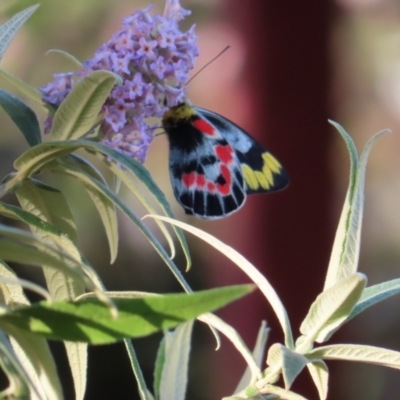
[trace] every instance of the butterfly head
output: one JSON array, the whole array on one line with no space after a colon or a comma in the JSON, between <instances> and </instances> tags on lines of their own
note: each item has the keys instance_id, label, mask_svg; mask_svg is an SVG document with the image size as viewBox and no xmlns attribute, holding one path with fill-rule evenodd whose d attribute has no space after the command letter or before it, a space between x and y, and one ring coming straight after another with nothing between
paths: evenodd
<instances>
[{"instance_id":1,"label":"butterfly head","mask_svg":"<svg viewBox=\"0 0 400 400\"><path fill-rule=\"evenodd\" d=\"M162 124L165 129L176 127L179 123L183 121L188 120L196 114L194 108L188 104L183 102L177 105L170 108L165 112L162 118Z\"/></svg>"}]
</instances>

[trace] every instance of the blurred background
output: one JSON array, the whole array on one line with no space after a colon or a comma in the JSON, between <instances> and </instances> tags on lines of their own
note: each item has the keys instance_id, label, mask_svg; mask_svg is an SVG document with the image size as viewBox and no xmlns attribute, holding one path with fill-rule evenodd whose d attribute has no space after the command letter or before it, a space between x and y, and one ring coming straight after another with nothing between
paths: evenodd
<instances>
[{"instance_id":1,"label":"blurred background","mask_svg":"<svg viewBox=\"0 0 400 400\"><path fill-rule=\"evenodd\" d=\"M271 195L251 196L241 211L224 220L207 222L185 216L173 198L168 171L168 147L165 134L154 139L146 165L172 204L177 217L210 232L239 251L265 274L277 291L289 313L295 337L311 303L322 289L333 240L348 182L349 158L344 143L327 120L332 119L343 125L352 136L360 150L375 131L389 128L394 132L379 139L371 153L367 174L360 268L373 284L400 277L400 136L400 3L396 0L288 0L284 2L260 0L182 0L182 5L193 12L181 25L184 30L196 23L200 49L197 70L229 44L231 49L190 82L189 96L192 103L222 114L247 130L276 156L289 172L291 183L287 190ZM55 72L66 72L72 67L58 54L45 54L50 49L63 49L83 61L91 57L97 48L119 28L122 18L147 5L145 1L43 0L39 9L25 25L2 60L1 66L37 88L45 85ZM180 290L167 269L135 227L120 216L120 253L116 262L110 266L106 239L96 212L81 187L70 180L50 177L46 180L63 190L70 201L79 226L80 244L110 290L135 290L168 292ZM197 324L194 333L188 400L217 399L232 394L246 366L233 347L224 338L222 349L216 352L214 339L207 327ZM395 399L400 391L399 372L381 367L333 361L327 364L331 372L329 399ZM138 398L123 345L91 347L87 399ZM381 346L400 351L399 297L393 297L361 314L333 336L329 343L358 343ZM193 259L193 269L185 276L195 290L249 281L237 268L197 239L188 237ZM236 328L249 346L253 346L262 319L271 327L270 344L283 341L281 330L271 309L260 294L255 293L218 313ZM0 172L2 177L12 169L13 160L28 146L3 112L0 140ZM134 341L151 388L153 366L160 335ZM73 399L73 390L62 344L53 344L63 377L66 399ZM292 388L311 400L318 397L307 372L302 372ZM35 2L30 1L2 1L0 7L5 19ZM17 271L42 283L41 276L29 268L19 267ZM154 1L157 12L162 12L164 1ZM145 213L131 198L125 198L140 213ZM176 262L184 268L183 255L178 255ZM46 116L38 109L42 122Z\"/></svg>"}]
</instances>

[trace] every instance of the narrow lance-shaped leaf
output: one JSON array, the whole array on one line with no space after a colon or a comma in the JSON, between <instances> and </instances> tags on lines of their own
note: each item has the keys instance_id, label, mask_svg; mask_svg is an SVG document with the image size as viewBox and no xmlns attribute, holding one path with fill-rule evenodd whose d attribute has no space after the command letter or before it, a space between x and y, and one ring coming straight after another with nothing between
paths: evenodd
<instances>
[{"instance_id":1,"label":"narrow lance-shaped leaf","mask_svg":"<svg viewBox=\"0 0 400 400\"><path fill-rule=\"evenodd\" d=\"M329 373L327 365L321 360L317 360L307 363L307 367L315 385L318 391L319 396L320 400L326 400L328 393L328 383Z\"/></svg>"},{"instance_id":2,"label":"narrow lance-shaped leaf","mask_svg":"<svg viewBox=\"0 0 400 400\"><path fill-rule=\"evenodd\" d=\"M151 218L157 218L170 223L176 225L198 237L218 250L238 266L242 271L246 273L251 280L256 284L271 305L280 323L284 333L286 346L292 349L294 346L292 333L289 320L285 309L282 303L274 289L263 275L248 261L231 247L228 246L211 235L192 226L166 217L152 215Z\"/></svg>"},{"instance_id":3,"label":"narrow lance-shaped leaf","mask_svg":"<svg viewBox=\"0 0 400 400\"><path fill-rule=\"evenodd\" d=\"M101 192L114 203L117 207L121 209L125 214L140 230L144 236L148 239L150 243L165 262L178 281L187 293L191 293L191 289L179 270L170 258L161 244L151 231L133 211L114 193L106 186L89 175L85 174L82 172L77 173L71 169L61 169L53 168L53 172L61 172L76 177L84 183Z\"/></svg>"},{"instance_id":4,"label":"narrow lance-shaped leaf","mask_svg":"<svg viewBox=\"0 0 400 400\"><path fill-rule=\"evenodd\" d=\"M80 147L76 142L69 142L67 146L59 147L53 146L48 143L43 143L33 147L28 150L14 162L14 166L17 170L5 183L2 191L5 193L15 190L23 181L44 168L48 164L58 158L69 154Z\"/></svg>"},{"instance_id":5,"label":"narrow lance-shaped leaf","mask_svg":"<svg viewBox=\"0 0 400 400\"><path fill-rule=\"evenodd\" d=\"M347 239L345 245L342 264L339 271L338 281L342 278L350 275L356 271L358 267L359 254L360 250L361 234L362 221L364 201L363 202L365 176L368 157L373 145L378 137L387 132L387 129L374 135L368 142L361 155L358 166L354 197L351 208L349 218L349 229L347 233Z\"/></svg>"},{"instance_id":6,"label":"narrow lance-shaped leaf","mask_svg":"<svg viewBox=\"0 0 400 400\"><path fill-rule=\"evenodd\" d=\"M11 118L21 131L30 146L35 146L41 142L41 136L39 123L36 115L33 110L15 96L5 91L0 89L0 105Z\"/></svg>"},{"instance_id":7,"label":"narrow lance-shaped leaf","mask_svg":"<svg viewBox=\"0 0 400 400\"><path fill-rule=\"evenodd\" d=\"M348 319L350 320L363 311L368 308L396 294L400 293L400 279L396 279L389 281L385 282L365 288L358 302L352 311Z\"/></svg>"},{"instance_id":8,"label":"narrow lance-shaped leaf","mask_svg":"<svg viewBox=\"0 0 400 400\"><path fill-rule=\"evenodd\" d=\"M30 99L39 104L43 105L42 95L40 91L32 86L31 86L25 82L4 69L0 68L0 78L7 82Z\"/></svg>"},{"instance_id":9,"label":"narrow lance-shaped leaf","mask_svg":"<svg viewBox=\"0 0 400 400\"><path fill-rule=\"evenodd\" d=\"M68 204L62 192L35 180L25 180L16 192L18 200L23 208L58 228L62 232L62 235L49 235L45 231L31 227L32 231L40 238L53 242L75 258L81 260L81 255L74 242L77 238L76 226ZM76 297L84 293L85 289L81 279L75 279L56 269L43 266L43 270L47 285L52 296L53 300L75 300ZM66 342L65 345L68 358L74 383L76 399L83 399L86 387L87 369L87 345L83 343L74 343Z\"/></svg>"},{"instance_id":10,"label":"narrow lance-shaped leaf","mask_svg":"<svg viewBox=\"0 0 400 400\"><path fill-rule=\"evenodd\" d=\"M18 31L26 21L34 12L38 7L38 5L34 5L16 14L10 19L1 25L0 26L0 61L3 57L5 52Z\"/></svg>"},{"instance_id":11,"label":"narrow lance-shaped leaf","mask_svg":"<svg viewBox=\"0 0 400 400\"><path fill-rule=\"evenodd\" d=\"M36 395L41 400L45 400L44 393L39 392L36 382L32 381L30 376L26 372L23 365L21 365L19 360L14 353L7 338L1 330L0 333L0 361L1 367L8 379L9 385L5 390L0 392L0 397L5 399L10 398L16 398L20 399L29 398L30 393Z\"/></svg>"},{"instance_id":12,"label":"narrow lance-shaped leaf","mask_svg":"<svg viewBox=\"0 0 400 400\"><path fill-rule=\"evenodd\" d=\"M84 135L89 133L93 128L100 113L103 105L111 90L117 81L115 75L108 71L94 71L76 84L58 108L54 116L50 136L51 140L56 140L77 139Z\"/></svg>"},{"instance_id":13,"label":"narrow lance-shaped leaf","mask_svg":"<svg viewBox=\"0 0 400 400\"><path fill-rule=\"evenodd\" d=\"M47 399L63 399L62 390L57 373L57 369L55 364L53 358L48 356L48 346L46 341L42 338L23 330L10 323L4 332L12 336L16 340L28 357L38 375L41 386Z\"/></svg>"},{"instance_id":14,"label":"narrow lance-shaped leaf","mask_svg":"<svg viewBox=\"0 0 400 400\"><path fill-rule=\"evenodd\" d=\"M250 351L246 345L244 341L235 329L230 325L225 322L220 318L213 314L208 313L197 318L201 321L210 325L210 327L214 328L223 334L224 334L227 339L230 340L238 352L242 355L248 366L250 370L252 377L260 378L262 374L260 369L253 355ZM218 345L217 349L220 347Z\"/></svg>"},{"instance_id":15,"label":"narrow lance-shaped leaf","mask_svg":"<svg viewBox=\"0 0 400 400\"><path fill-rule=\"evenodd\" d=\"M161 384L161 379L163 370L165 365L166 351L165 349L166 345L166 340L165 336L164 336L160 343L157 353L154 372L154 390L155 398L156 400L160 400Z\"/></svg>"},{"instance_id":16,"label":"narrow lance-shaped leaf","mask_svg":"<svg viewBox=\"0 0 400 400\"><path fill-rule=\"evenodd\" d=\"M347 192L336 233L325 282L324 289L325 290L334 285L337 279L339 269L343 259L343 254L346 237L349 227L349 222L351 205L353 201L358 162L358 154L354 142L348 133L340 125L333 121L329 121L339 132L345 142L350 158L350 171L349 184Z\"/></svg>"},{"instance_id":17,"label":"narrow lance-shaped leaf","mask_svg":"<svg viewBox=\"0 0 400 400\"><path fill-rule=\"evenodd\" d=\"M185 294L175 294L137 299L114 299L119 311L118 318L113 318L105 305L96 299L87 299L76 302L55 302L51 303L41 302L29 307L15 308L0 316L0 327L7 332L14 327L52 339L75 341L97 344L111 343L129 337L143 337L160 330L170 329L185 321L195 318L203 313L217 309L249 293L254 287L250 285L239 285L197 292L189 295Z\"/></svg>"},{"instance_id":18,"label":"narrow lance-shaped leaf","mask_svg":"<svg viewBox=\"0 0 400 400\"><path fill-rule=\"evenodd\" d=\"M156 201L166 215L172 218L173 216L170 206L164 194L156 184L149 172L145 167L135 160L124 155L99 143L91 142L87 140L80 141L84 144L85 148L101 153L105 154L112 159L118 164L120 164L124 167L136 178L140 181ZM189 270L191 265L191 260L189 251L186 240L182 232L179 228L173 227L185 255L187 262L186 270ZM119 172L118 175L127 185L132 191L131 181L127 179L123 176L124 172ZM112 167L113 172L117 173L114 167ZM133 191L134 195L137 192Z\"/></svg>"},{"instance_id":19,"label":"narrow lance-shaped leaf","mask_svg":"<svg viewBox=\"0 0 400 400\"><path fill-rule=\"evenodd\" d=\"M157 213L152 205L143 194L136 183L133 180L130 173L119 168L113 163L110 166L111 171L114 172L115 176L122 180L125 184L129 191L142 203L149 213ZM173 259L175 256L175 249L172 237L162 222L156 219L156 223L163 234L166 240L169 245L171 252L171 258ZM180 229L177 234L181 233Z\"/></svg>"},{"instance_id":20,"label":"narrow lance-shaped leaf","mask_svg":"<svg viewBox=\"0 0 400 400\"><path fill-rule=\"evenodd\" d=\"M313 341L322 342L328 339L347 319L356 303L357 303L366 284L366 277L360 273L356 273L347 278L340 281L330 288L322 292L317 298L311 306L309 311L300 328L301 333L306 336L306 342L301 343L297 348L300 352L303 347L307 348Z\"/></svg>"},{"instance_id":21,"label":"narrow lance-shaped leaf","mask_svg":"<svg viewBox=\"0 0 400 400\"><path fill-rule=\"evenodd\" d=\"M269 352L268 350L267 364L274 369L281 368L282 374L284 381L286 389L289 389L297 376L304 368L308 362L307 358L300 354L295 352L280 344L276 343L270 347Z\"/></svg>"},{"instance_id":22,"label":"narrow lance-shaped leaf","mask_svg":"<svg viewBox=\"0 0 400 400\"><path fill-rule=\"evenodd\" d=\"M264 360L266 343L268 338L269 331L270 329L266 326L266 322L262 320L261 326L258 333L256 343L253 351L253 355L258 366L262 369ZM246 387L252 383L253 379L258 377L253 376L249 367L247 367L241 379L234 392L236 393L240 391L245 389Z\"/></svg>"},{"instance_id":23,"label":"narrow lance-shaped leaf","mask_svg":"<svg viewBox=\"0 0 400 400\"><path fill-rule=\"evenodd\" d=\"M0 224L0 235L4 236L0 240L0 258L6 260L40 266L47 265L64 272L66 275L83 280L87 288L95 292L99 299L110 307L111 312L115 317L116 313L115 307L111 301L98 286L84 271L87 271L87 266L61 249L51 245L19 229L7 227Z\"/></svg>"},{"instance_id":24,"label":"narrow lance-shaped leaf","mask_svg":"<svg viewBox=\"0 0 400 400\"><path fill-rule=\"evenodd\" d=\"M161 376L160 389L160 400L184 400L186 392L188 377L188 372L191 335L193 324L193 320L177 327L174 332L165 332L165 360Z\"/></svg>"},{"instance_id":25,"label":"narrow lance-shaped leaf","mask_svg":"<svg viewBox=\"0 0 400 400\"><path fill-rule=\"evenodd\" d=\"M116 210L113 202L100 191L85 183L85 180L78 178L85 188L92 200L101 218L107 237L110 249L111 263L115 261L118 249L118 224ZM81 171L107 186L107 182L98 170L86 160L78 156L71 154L71 155L59 161L59 164L57 168L67 168L63 173L68 174L68 170L74 170L77 178Z\"/></svg>"},{"instance_id":26,"label":"narrow lance-shaped leaf","mask_svg":"<svg viewBox=\"0 0 400 400\"><path fill-rule=\"evenodd\" d=\"M335 345L331 345L319 347L312 350L304 355L310 360L318 359L331 360L339 360L363 362L398 369L400 369L400 352L378 347L364 345L346 344L339 344Z\"/></svg>"},{"instance_id":27,"label":"narrow lance-shaped leaf","mask_svg":"<svg viewBox=\"0 0 400 400\"><path fill-rule=\"evenodd\" d=\"M71 54L65 51L60 50L56 49L51 49L46 52L46 55L53 54L58 54L62 56L67 60L71 62L76 69L78 70L83 68L83 64L75 57Z\"/></svg>"},{"instance_id":28,"label":"narrow lance-shaped leaf","mask_svg":"<svg viewBox=\"0 0 400 400\"><path fill-rule=\"evenodd\" d=\"M341 218L333 251L324 288L326 288L357 271L359 255L363 208L364 200L363 202L365 174L368 156L373 144L379 136L389 131L385 130L376 134L368 141L357 165L355 177L353 176L354 170L352 168L348 194L346 200L342 214L347 215L343 224L344 219ZM349 140L346 131L338 129L347 142Z\"/></svg>"},{"instance_id":29,"label":"narrow lance-shaped leaf","mask_svg":"<svg viewBox=\"0 0 400 400\"><path fill-rule=\"evenodd\" d=\"M106 155L124 167L130 170L149 191L159 204L167 215L172 215L169 205L165 198L165 196L155 183L147 170L139 163L102 144L82 139L78 141L52 142L44 143L28 150L14 162L15 168L20 170L13 178L8 181L3 191L8 191L10 190L36 171L51 163L56 159L73 152L78 148L83 147L89 151L101 153ZM176 233L186 257L187 261L187 270L191 263L190 256L187 244L182 232L177 229Z\"/></svg>"},{"instance_id":30,"label":"narrow lance-shaped leaf","mask_svg":"<svg viewBox=\"0 0 400 400\"><path fill-rule=\"evenodd\" d=\"M15 368L21 368L25 371L18 373L22 377L26 373L32 383L31 388L38 393L39 398L45 399L45 388L42 388L42 383L38 373L41 371L36 371L33 364L19 344L13 337L10 337L10 343L17 358ZM7 305L11 307L18 305L29 305L30 303L26 297L22 287L18 285L2 282L1 285L2 301ZM49 364L54 363L52 355L46 341L42 338L37 338L42 342L41 344L42 354L41 355L42 359L49 358L44 363ZM7 264L0 260L0 276L17 279L17 275L11 270ZM3 334L0 330L0 335L2 338Z\"/></svg>"}]
</instances>

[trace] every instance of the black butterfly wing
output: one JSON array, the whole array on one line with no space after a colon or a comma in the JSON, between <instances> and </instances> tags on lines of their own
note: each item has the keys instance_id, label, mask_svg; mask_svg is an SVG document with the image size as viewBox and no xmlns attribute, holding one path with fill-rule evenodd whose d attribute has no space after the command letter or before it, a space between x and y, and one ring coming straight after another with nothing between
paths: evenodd
<instances>
[{"instance_id":1,"label":"black butterfly wing","mask_svg":"<svg viewBox=\"0 0 400 400\"><path fill-rule=\"evenodd\" d=\"M234 123L219 115L208 110L197 107L195 107L196 112L215 126L223 137L232 147L235 151L237 158L240 163L241 168L246 185L246 190L247 194L275 191L283 189L289 184L289 178L287 173L279 162L270 152L266 150L241 128Z\"/></svg>"},{"instance_id":2,"label":"black butterfly wing","mask_svg":"<svg viewBox=\"0 0 400 400\"><path fill-rule=\"evenodd\" d=\"M242 172L234 150L230 144L221 136L217 130L199 115L195 114L188 118L176 120L174 124L167 121L163 123L168 136L170 145L170 176L176 199L184 208L187 213L202 218L214 219L224 217L234 212L243 205L246 194Z\"/></svg>"}]
</instances>

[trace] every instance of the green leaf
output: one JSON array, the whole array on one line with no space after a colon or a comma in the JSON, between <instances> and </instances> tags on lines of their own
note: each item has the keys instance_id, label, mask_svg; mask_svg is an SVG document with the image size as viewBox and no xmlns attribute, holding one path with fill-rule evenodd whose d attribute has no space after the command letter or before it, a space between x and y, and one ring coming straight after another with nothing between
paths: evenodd
<instances>
[{"instance_id":1,"label":"green leaf","mask_svg":"<svg viewBox=\"0 0 400 400\"><path fill-rule=\"evenodd\" d=\"M318 391L319 396L320 400L326 400L328 393L328 383L329 373L328 368L325 363L321 360L316 360L307 364L309 372Z\"/></svg>"},{"instance_id":2,"label":"green leaf","mask_svg":"<svg viewBox=\"0 0 400 400\"><path fill-rule=\"evenodd\" d=\"M87 185L100 192L110 200L139 228L142 233L149 241L170 269L178 281L189 294L192 291L179 270L169 257L165 250L151 231L133 211L113 192L105 185L88 175L83 173L82 171L76 172L70 168L68 169L59 169L54 167L52 172L58 172L74 176Z\"/></svg>"},{"instance_id":3,"label":"green leaf","mask_svg":"<svg viewBox=\"0 0 400 400\"><path fill-rule=\"evenodd\" d=\"M56 142L48 142L34 147L28 150L14 162L15 169L20 169L15 176L8 181L2 191L6 192L10 191L22 181L48 164L52 163L56 159L73 152L82 146L89 151L104 154L131 171L135 176L149 191L159 204L165 213L172 216L172 213L163 193L154 182L150 174L140 163L121 154L99 143L81 139L78 141ZM190 266L191 262L188 247L185 239L181 231L177 229L175 231L185 254L187 261L187 270ZM113 201L119 197L112 195L108 197ZM174 271L175 276L180 274ZM61 173L66 171L57 171ZM169 266L173 268L173 264ZM108 188L106 190L110 192Z\"/></svg>"},{"instance_id":4,"label":"green leaf","mask_svg":"<svg viewBox=\"0 0 400 400\"><path fill-rule=\"evenodd\" d=\"M280 344L276 343L270 347L269 352L268 350L267 364L275 370L276 369L281 368L284 381L285 385L285 389L289 389L297 376L304 368L308 362L307 358L300 354L295 352Z\"/></svg>"},{"instance_id":5,"label":"green leaf","mask_svg":"<svg viewBox=\"0 0 400 400\"><path fill-rule=\"evenodd\" d=\"M75 258L82 261L81 255L74 242L77 240L77 233L75 224L72 213L64 196L60 191L34 180L25 180L16 192L17 197L22 207L27 211L58 228L63 233L58 235L50 235L45 231L31 227L33 233L43 240L48 240L59 246L66 252ZM81 279L75 279L56 269L43 266L43 270L47 285L52 296L53 300L73 300L78 296L84 293L85 289ZM76 399L83 399L86 387L87 367L87 345L83 343L74 343L66 342L65 346L73 378L76 396Z\"/></svg>"},{"instance_id":6,"label":"green leaf","mask_svg":"<svg viewBox=\"0 0 400 400\"><path fill-rule=\"evenodd\" d=\"M66 168L63 173L68 174L68 170L73 170L76 176L84 186L99 213L101 219L106 232L107 237L110 249L111 263L115 261L118 249L118 224L116 210L113 202L100 191L85 182L85 176L78 177L82 173L88 175L107 186L107 183L99 171L92 165L84 159L78 156L71 154L71 155L59 161L59 168Z\"/></svg>"},{"instance_id":7,"label":"green leaf","mask_svg":"<svg viewBox=\"0 0 400 400\"><path fill-rule=\"evenodd\" d=\"M0 105L11 118L23 134L26 140L31 147L41 142L41 136L39 124L37 117L33 110L15 96L0 89Z\"/></svg>"},{"instance_id":8,"label":"green leaf","mask_svg":"<svg viewBox=\"0 0 400 400\"><path fill-rule=\"evenodd\" d=\"M16 326L12 324L7 324L7 329L6 333L12 336L16 340L27 356L38 376L42 390L43 390L47 399L63 399L62 390L57 373L57 369L48 347L46 340L36 335L20 329Z\"/></svg>"},{"instance_id":9,"label":"green leaf","mask_svg":"<svg viewBox=\"0 0 400 400\"><path fill-rule=\"evenodd\" d=\"M8 47L18 31L26 21L34 12L38 7L38 5L34 5L16 14L10 19L4 23L0 27L0 60L2 59Z\"/></svg>"},{"instance_id":10,"label":"green leaf","mask_svg":"<svg viewBox=\"0 0 400 400\"><path fill-rule=\"evenodd\" d=\"M250 369L252 377L261 378L261 373L260 369L255 360L252 354L246 345L244 341L235 329L220 318L213 314L209 313L199 317L198 319L203 322L209 324L209 326L216 329L226 336L231 342L238 351L243 357L247 364ZM217 350L219 347L219 339L217 336L217 341L218 345Z\"/></svg>"},{"instance_id":11,"label":"green leaf","mask_svg":"<svg viewBox=\"0 0 400 400\"><path fill-rule=\"evenodd\" d=\"M190 345L193 321L192 321L179 325L174 332L165 332L165 360L162 371L160 386L160 400L184 400L186 392L188 377L188 371L189 357L191 345Z\"/></svg>"},{"instance_id":12,"label":"green leaf","mask_svg":"<svg viewBox=\"0 0 400 400\"><path fill-rule=\"evenodd\" d=\"M270 329L266 326L266 322L262 320L261 326L258 333L256 342L255 346L253 350L253 355L257 364L260 369L263 365L266 345ZM235 393L239 392L245 389L249 385L253 383L256 377L253 376L249 367L247 367L241 379L234 392Z\"/></svg>"},{"instance_id":13,"label":"green leaf","mask_svg":"<svg viewBox=\"0 0 400 400\"><path fill-rule=\"evenodd\" d=\"M30 377L26 372L10 345L10 343L2 331L0 331L0 363L2 370L6 375L10 384L5 390L0 392L0 398L5 399L12 398L25 399L29 399L30 389L32 390L32 395L36 395L41 400L45 400L44 394L39 392L37 385L32 381Z\"/></svg>"},{"instance_id":14,"label":"green leaf","mask_svg":"<svg viewBox=\"0 0 400 400\"><path fill-rule=\"evenodd\" d=\"M389 131L386 130L375 134L368 142L358 162L356 158L354 144L348 134L337 123L332 123L339 131L345 140L348 146L351 157L351 173L348 191L336 235L333 249L324 288L326 289L332 286L337 282L349 276L357 271L359 256L362 220L365 173L368 156L373 144L379 136ZM356 167L353 166L356 161Z\"/></svg>"},{"instance_id":15,"label":"green leaf","mask_svg":"<svg viewBox=\"0 0 400 400\"><path fill-rule=\"evenodd\" d=\"M154 390L155 398L156 400L160 400L161 386L161 381L162 373L164 368L166 355L166 340L165 336L164 336L160 343L157 353L154 372Z\"/></svg>"},{"instance_id":16,"label":"green leaf","mask_svg":"<svg viewBox=\"0 0 400 400\"><path fill-rule=\"evenodd\" d=\"M108 305L111 312L115 315L115 307L111 301L91 278L89 280L89 275L85 273L87 270L87 265L71 256L60 248L47 243L34 237L26 232L19 229L7 227L0 224L0 259L40 266L44 265L53 267L76 279L80 279L85 283L86 287L94 292L103 303Z\"/></svg>"},{"instance_id":17,"label":"green leaf","mask_svg":"<svg viewBox=\"0 0 400 400\"><path fill-rule=\"evenodd\" d=\"M15 358L14 361L11 361L17 371L19 376L26 382L39 397L44 399L45 395L39 379L38 371L35 371L34 367L27 355L16 340L12 337L10 337L10 343L12 347L11 352L6 349L4 349L9 355L9 357ZM29 301L26 297L21 285L5 283L1 283L2 302L11 307L22 305L30 305ZM7 264L0 260L0 276L14 279L18 279L17 275L11 270ZM0 330L0 341L3 341L0 346L5 346L9 341L4 342L3 333ZM52 358L49 348L47 347L43 356ZM45 344L41 347L44 348ZM41 340L45 342L43 338ZM14 353L11 353L13 349Z\"/></svg>"},{"instance_id":18,"label":"green leaf","mask_svg":"<svg viewBox=\"0 0 400 400\"><path fill-rule=\"evenodd\" d=\"M169 204L166 199L164 194L155 183L148 170L138 162L119 153L118 152L98 143L92 143L88 141L81 141L84 142L86 147L101 153L105 154L116 162L124 167L138 179L142 183L157 202L165 214L171 218L174 217ZM173 226L175 232L185 255L187 262L186 270L189 270L191 265L191 258L186 240L181 230ZM124 181L128 188L135 196L137 192L137 188L122 170L118 172L114 166L110 166L113 172L117 174L120 179ZM145 206L149 203L146 202L142 202Z\"/></svg>"},{"instance_id":19,"label":"green leaf","mask_svg":"<svg viewBox=\"0 0 400 400\"><path fill-rule=\"evenodd\" d=\"M74 67L78 70L83 68L83 64L75 57L69 53L68 52L56 49L52 49L48 51L47 51L46 55L51 54L59 54L72 63Z\"/></svg>"},{"instance_id":20,"label":"green leaf","mask_svg":"<svg viewBox=\"0 0 400 400\"><path fill-rule=\"evenodd\" d=\"M292 349L294 346L292 333L289 320L285 309L275 290L274 289L263 275L247 260L240 254L231 247L225 244L211 235L199 229L179 221L168 218L155 215L147 216L149 217L162 220L177 226L189 232L198 237L218 250L239 267L242 271L246 273L251 280L256 284L271 305L280 323L284 333L286 346Z\"/></svg>"},{"instance_id":21,"label":"green leaf","mask_svg":"<svg viewBox=\"0 0 400 400\"><path fill-rule=\"evenodd\" d=\"M58 108L54 116L50 137L53 140L77 139L84 135L88 134L95 126L99 116L101 109L111 90L117 82L114 74L108 71L95 71L88 75L76 84Z\"/></svg>"},{"instance_id":22,"label":"green leaf","mask_svg":"<svg viewBox=\"0 0 400 400\"><path fill-rule=\"evenodd\" d=\"M22 93L35 102L43 106L42 94L39 90L29 85L9 72L5 70L0 68L0 78L9 83Z\"/></svg>"},{"instance_id":23,"label":"green leaf","mask_svg":"<svg viewBox=\"0 0 400 400\"><path fill-rule=\"evenodd\" d=\"M64 245L63 247L75 256L79 256L79 252L73 242L77 242L77 232L75 222L73 216L66 199L63 193L57 189L34 179L26 179L23 183L16 191L17 198L24 210L33 215L50 224L69 238L69 242L70 246ZM52 235L51 239L55 241L57 239ZM35 233L39 232L35 228ZM64 244L59 242L56 244Z\"/></svg>"},{"instance_id":24,"label":"green leaf","mask_svg":"<svg viewBox=\"0 0 400 400\"><path fill-rule=\"evenodd\" d=\"M74 384L75 396L75 400L83 400L85 395L87 383L88 356L88 345L85 343L68 342L64 342L73 379Z\"/></svg>"},{"instance_id":25,"label":"green leaf","mask_svg":"<svg viewBox=\"0 0 400 400\"><path fill-rule=\"evenodd\" d=\"M143 194L139 187L132 178L130 171L123 170L119 168L114 164L110 164L109 167L113 173L114 173L118 180L123 181L130 192L142 203L149 213L155 214L156 210ZM171 258L173 259L175 256L175 249L172 237L171 236L165 226L160 220L156 220L157 225L163 234L166 240L169 245L171 252ZM181 234L181 230L175 230L177 235Z\"/></svg>"},{"instance_id":26,"label":"green leaf","mask_svg":"<svg viewBox=\"0 0 400 400\"><path fill-rule=\"evenodd\" d=\"M145 380L143 374L142 370L140 368L138 360L134 349L132 343L131 339L124 339L124 343L127 351L127 353L130 359L131 365L136 381L140 398L142 400L154 400L153 397L147 388Z\"/></svg>"},{"instance_id":27,"label":"green leaf","mask_svg":"<svg viewBox=\"0 0 400 400\"><path fill-rule=\"evenodd\" d=\"M368 308L396 294L400 293L400 279L395 279L390 281L389 281L375 285L365 288L358 302L352 311L348 319L350 320L363 311Z\"/></svg>"},{"instance_id":28,"label":"green leaf","mask_svg":"<svg viewBox=\"0 0 400 400\"><path fill-rule=\"evenodd\" d=\"M69 154L79 148L79 143L70 141L65 146L59 147L55 146L50 143L43 143L35 146L29 149L14 161L14 166L17 171L5 184L5 189L2 189L6 192L12 191L27 178L38 172L48 164L52 162L56 159Z\"/></svg>"},{"instance_id":29,"label":"green leaf","mask_svg":"<svg viewBox=\"0 0 400 400\"><path fill-rule=\"evenodd\" d=\"M400 369L400 352L378 347L364 345L346 344L336 344L338 345L321 346L323 347L316 348L304 355L310 360L320 359L329 360L339 360L363 362L392 368L396 369Z\"/></svg>"},{"instance_id":30,"label":"green leaf","mask_svg":"<svg viewBox=\"0 0 400 400\"><path fill-rule=\"evenodd\" d=\"M311 306L309 311L300 328L301 333L307 337L305 342L312 343L313 341L322 342L328 340L333 333L346 321L356 303L359 299L366 284L366 277L362 274L356 273L338 282L333 286L320 294ZM302 343L297 348L299 352L303 352L300 350L306 343Z\"/></svg>"},{"instance_id":31,"label":"green leaf","mask_svg":"<svg viewBox=\"0 0 400 400\"><path fill-rule=\"evenodd\" d=\"M0 316L0 327L8 333L11 326L52 339L86 342L92 344L100 344L111 343L129 337L143 337L160 330L173 328L185 321L195 318L203 313L217 309L243 296L253 290L253 285L239 285L203 291L192 294L175 294L137 299L114 299L119 311L116 319L112 317L107 307L96 299L87 299L76 302L55 302L50 304L45 302L37 303L30 307L22 307L11 310Z\"/></svg>"},{"instance_id":32,"label":"green leaf","mask_svg":"<svg viewBox=\"0 0 400 400\"><path fill-rule=\"evenodd\" d=\"M23 289L20 285L4 283L0 282L0 286L2 295L2 303L8 306L23 305L29 305L30 303L26 297L24 293ZM14 272L4 261L0 260L0 276L13 279L18 279L18 276Z\"/></svg>"}]
</instances>

